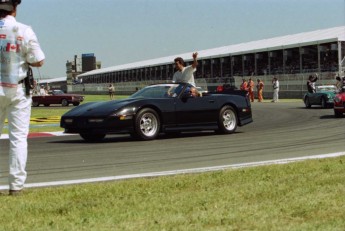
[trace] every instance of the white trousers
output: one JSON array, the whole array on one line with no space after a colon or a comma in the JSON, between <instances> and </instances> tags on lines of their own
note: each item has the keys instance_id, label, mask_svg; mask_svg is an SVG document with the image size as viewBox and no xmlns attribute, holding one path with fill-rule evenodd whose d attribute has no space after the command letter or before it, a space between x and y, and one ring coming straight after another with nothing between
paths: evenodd
<instances>
[{"instance_id":1,"label":"white trousers","mask_svg":"<svg viewBox=\"0 0 345 231\"><path fill-rule=\"evenodd\" d=\"M274 102L278 102L279 100L279 89L274 89L273 92L273 100Z\"/></svg>"},{"instance_id":2,"label":"white trousers","mask_svg":"<svg viewBox=\"0 0 345 231\"><path fill-rule=\"evenodd\" d=\"M24 186L26 180L27 174L25 170L26 166L28 150L27 139L29 129L31 110L31 102L32 104L31 96L25 96L25 90L22 85L18 85L16 96L13 98L8 98L5 96L0 96L0 134L1 134L4 124L6 117L8 120L9 140L10 144L9 155L9 186L10 190L21 190Z\"/></svg>"}]
</instances>

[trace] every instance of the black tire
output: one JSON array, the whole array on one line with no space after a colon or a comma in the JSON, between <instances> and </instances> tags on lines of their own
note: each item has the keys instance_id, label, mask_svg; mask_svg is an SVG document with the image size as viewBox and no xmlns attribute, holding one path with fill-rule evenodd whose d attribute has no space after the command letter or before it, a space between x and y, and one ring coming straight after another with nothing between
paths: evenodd
<instances>
[{"instance_id":1,"label":"black tire","mask_svg":"<svg viewBox=\"0 0 345 231\"><path fill-rule=\"evenodd\" d=\"M134 136L139 139L142 140L152 140L156 138L159 134L160 130L160 120L159 116L156 111L150 108L145 108L138 112L136 116L134 124L135 132Z\"/></svg>"},{"instance_id":2,"label":"black tire","mask_svg":"<svg viewBox=\"0 0 345 231\"><path fill-rule=\"evenodd\" d=\"M73 105L76 106L80 105L80 102L74 102Z\"/></svg>"},{"instance_id":3,"label":"black tire","mask_svg":"<svg viewBox=\"0 0 345 231\"><path fill-rule=\"evenodd\" d=\"M311 106L310 101L308 97L305 97L304 102L306 108L311 108Z\"/></svg>"},{"instance_id":4,"label":"black tire","mask_svg":"<svg viewBox=\"0 0 345 231\"><path fill-rule=\"evenodd\" d=\"M97 134L89 133L80 133L80 135L85 141L90 142L98 142L103 140L106 135L107 134L99 134L95 133Z\"/></svg>"},{"instance_id":5,"label":"black tire","mask_svg":"<svg viewBox=\"0 0 345 231\"><path fill-rule=\"evenodd\" d=\"M66 99L62 99L61 104L63 106L68 106L69 104L68 100Z\"/></svg>"},{"instance_id":6,"label":"black tire","mask_svg":"<svg viewBox=\"0 0 345 231\"><path fill-rule=\"evenodd\" d=\"M50 104L44 104L45 108L46 107L50 106Z\"/></svg>"},{"instance_id":7,"label":"black tire","mask_svg":"<svg viewBox=\"0 0 345 231\"><path fill-rule=\"evenodd\" d=\"M229 106L225 106L220 110L219 114L218 123L218 128L219 128L218 132L224 134L230 134L235 132L237 128L238 122L237 114L233 107Z\"/></svg>"},{"instance_id":8,"label":"black tire","mask_svg":"<svg viewBox=\"0 0 345 231\"><path fill-rule=\"evenodd\" d=\"M39 106L39 102L37 101L33 101L32 104L33 107L38 107Z\"/></svg>"},{"instance_id":9,"label":"black tire","mask_svg":"<svg viewBox=\"0 0 345 231\"><path fill-rule=\"evenodd\" d=\"M343 113L338 111L334 110L334 114L336 118L342 118L343 117Z\"/></svg>"}]
</instances>

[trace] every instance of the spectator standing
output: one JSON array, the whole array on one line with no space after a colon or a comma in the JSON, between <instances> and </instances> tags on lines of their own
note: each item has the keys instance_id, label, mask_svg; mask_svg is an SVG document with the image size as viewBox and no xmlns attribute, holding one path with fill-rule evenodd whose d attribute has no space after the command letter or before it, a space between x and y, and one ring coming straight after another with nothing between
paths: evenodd
<instances>
[{"instance_id":1,"label":"spectator standing","mask_svg":"<svg viewBox=\"0 0 345 231\"><path fill-rule=\"evenodd\" d=\"M108 88L108 89L110 100L113 100L114 98L115 88L113 84L110 84Z\"/></svg>"},{"instance_id":2,"label":"spectator standing","mask_svg":"<svg viewBox=\"0 0 345 231\"><path fill-rule=\"evenodd\" d=\"M240 90L243 90L248 91L247 83L246 79L242 79L242 82L240 86Z\"/></svg>"},{"instance_id":3,"label":"spectator standing","mask_svg":"<svg viewBox=\"0 0 345 231\"><path fill-rule=\"evenodd\" d=\"M279 100L279 82L277 78L275 76L272 81L273 93L273 98L272 102L278 102Z\"/></svg>"},{"instance_id":4,"label":"spectator standing","mask_svg":"<svg viewBox=\"0 0 345 231\"><path fill-rule=\"evenodd\" d=\"M175 58L174 60L176 71L173 76L173 82L182 82L189 83L194 86L197 86L195 85L194 76L193 74L196 70L196 68L198 64L197 59L198 53L196 52L192 54L193 60L193 64L185 67L185 63L183 59L180 57Z\"/></svg>"},{"instance_id":5,"label":"spectator standing","mask_svg":"<svg viewBox=\"0 0 345 231\"><path fill-rule=\"evenodd\" d=\"M254 81L250 78L249 78L247 86L248 91L250 100L252 102L254 102Z\"/></svg>"},{"instance_id":6,"label":"spectator standing","mask_svg":"<svg viewBox=\"0 0 345 231\"><path fill-rule=\"evenodd\" d=\"M28 151L27 137L29 132L30 117L32 100L30 95L26 95L23 85L23 80L26 76L29 66L38 67L42 66L45 58L44 54L40 47L38 40L33 30L28 26L16 21L17 7L21 2L21 0L0 0L0 36L1 56L2 54L0 69L0 133L4 124L5 118L8 118L9 140L10 144L9 151L9 195L20 195L27 177L26 166Z\"/></svg>"},{"instance_id":7,"label":"spectator standing","mask_svg":"<svg viewBox=\"0 0 345 231\"><path fill-rule=\"evenodd\" d=\"M257 83L256 88L257 86L257 92L258 102L262 102L263 100L263 93L264 85L263 81L262 81L259 79L257 79Z\"/></svg>"}]
</instances>

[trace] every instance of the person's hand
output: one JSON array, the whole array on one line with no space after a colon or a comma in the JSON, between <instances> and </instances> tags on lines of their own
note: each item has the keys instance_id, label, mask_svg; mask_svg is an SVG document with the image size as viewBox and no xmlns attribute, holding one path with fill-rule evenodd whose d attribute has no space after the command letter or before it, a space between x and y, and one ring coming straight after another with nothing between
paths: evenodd
<instances>
[{"instance_id":1,"label":"person's hand","mask_svg":"<svg viewBox=\"0 0 345 231\"><path fill-rule=\"evenodd\" d=\"M198 53L196 52L195 53L194 52L192 56L194 60L197 59Z\"/></svg>"}]
</instances>

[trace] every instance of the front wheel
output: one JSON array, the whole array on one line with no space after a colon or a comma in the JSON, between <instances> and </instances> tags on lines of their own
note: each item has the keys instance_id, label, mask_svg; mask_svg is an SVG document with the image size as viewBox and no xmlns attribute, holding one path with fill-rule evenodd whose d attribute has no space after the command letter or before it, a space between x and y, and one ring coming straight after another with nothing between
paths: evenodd
<instances>
[{"instance_id":1,"label":"front wheel","mask_svg":"<svg viewBox=\"0 0 345 231\"><path fill-rule=\"evenodd\" d=\"M327 108L327 103L324 97L322 97L321 100L321 107L323 108Z\"/></svg>"},{"instance_id":2,"label":"front wheel","mask_svg":"<svg viewBox=\"0 0 345 231\"><path fill-rule=\"evenodd\" d=\"M219 115L218 124L219 132L225 134L229 134L234 133L237 128L237 122L238 124L237 116L236 112L233 107L229 106L224 106L220 111Z\"/></svg>"},{"instance_id":3,"label":"front wheel","mask_svg":"<svg viewBox=\"0 0 345 231\"><path fill-rule=\"evenodd\" d=\"M311 108L311 106L310 101L308 97L306 97L304 101L306 109L307 108Z\"/></svg>"},{"instance_id":4,"label":"front wheel","mask_svg":"<svg viewBox=\"0 0 345 231\"><path fill-rule=\"evenodd\" d=\"M160 120L158 115L156 111L150 108L145 108L138 113L135 119L135 137L141 140L150 140L154 139L159 135L160 127Z\"/></svg>"},{"instance_id":5,"label":"front wheel","mask_svg":"<svg viewBox=\"0 0 345 231\"><path fill-rule=\"evenodd\" d=\"M74 102L73 105L76 106L80 105L80 103L78 102Z\"/></svg>"},{"instance_id":6,"label":"front wheel","mask_svg":"<svg viewBox=\"0 0 345 231\"><path fill-rule=\"evenodd\" d=\"M90 142L98 142L102 140L103 140L106 135L107 134L101 134L103 133L98 134L88 133L80 133L80 135L85 141Z\"/></svg>"}]
</instances>

